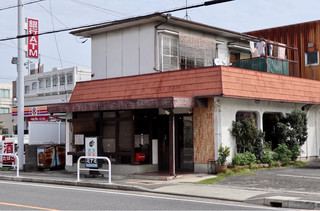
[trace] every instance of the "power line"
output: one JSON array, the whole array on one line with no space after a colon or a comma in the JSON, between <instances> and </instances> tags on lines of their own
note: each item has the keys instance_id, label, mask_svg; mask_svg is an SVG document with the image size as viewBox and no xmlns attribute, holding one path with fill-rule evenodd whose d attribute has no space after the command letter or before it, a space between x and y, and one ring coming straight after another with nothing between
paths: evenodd
<instances>
[{"instance_id":1,"label":"power line","mask_svg":"<svg viewBox=\"0 0 320 211\"><path fill-rule=\"evenodd\" d=\"M85 28L100 26L114 22L115 21L106 21L108 22L103 22L99 23L86 25L73 27L64 29L49 31L36 34L31 34L19 35L15 37L12 37L0 39L0 43L2 41L5 41L17 39L24 38L32 36L38 36L50 34L54 33L58 33L68 31L80 29ZM194 5L186 7L178 8L154 13L148 15L152 15L161 14L174 12L182 10L195 8L205 6L209 6L215 4L227 2L231 1L235 1L233 0L210 0L212 1L207 1L201 4Z\"/></svg>"},{"instance_id":2,"label":"power line","mask_svg":"<svg viewBox=\"0 0 320 211\"><path fill-rule=\"evenodd\" d=\"M19 5L11 5L13 6L9 6L4 8L0 8L0 11L14 8L19 7ZM35 0L37 1L33 1L25 3L22 5L27 5L40 2L42 1L46 1L44 0Z\"/></svg>"},{"instance_id":3,"label":"power line","mask_svg":"<svg viewBox=\"0 0 320 211\"><path fill-rule=\"evenodd\" d=\"M78 66L90 68L91 67L83 64L81 64L70 61L65 60L61 60L62 62L72 64ZM59 58L54 57L43 54L41 54L41 57L44 57L52 60L59 61L60 61ZM0 43L0 45L5 47L12 48L16 49L18 47L11 46L6 44ZM18 49L21 51L26 51L23 49ZM16 46L17 46L14 42L13 44Z\"/></svg>"},{"instance_id":4,"label":"power line","mask_svg":"<svg viewBox=\"0 0 320 211\"><path fill-rule=\"evenodd\" d=\"M121 13L111 10L104 8L98 6L83 2L79 0L69 0L71 1L78 4L85 6L89 8L94 9L98 11L113 15L118 17L122 17L127 15L122 13Z\"/></svg>"},{"instance_id":5,"label":"power line","mask_svg":"<svg viewBox=\"0 0 320 211\"><path fill-rule=\"evenodd\" d=\"M66 28L68 28L66 25L55 16L51 13L50 12L49 10L48 10L39 3L38 4L41 8L42 6L43 11L44 10L52 16L60 23Z\"/></svg>"},{"instance_id":6,"label":"power line","mask_svg":"<svg viewBox=\"0 0 320 211\"><path fill-rule=\"evenodd\" d=\"M54 33L55 42L59 58L61 67L62 67L62 64L60 52L57 40L56 34ZM52 10L51 0L49 0L50 10L52 25L54 31L54 24Z\"/></svg>"}]
</instances>

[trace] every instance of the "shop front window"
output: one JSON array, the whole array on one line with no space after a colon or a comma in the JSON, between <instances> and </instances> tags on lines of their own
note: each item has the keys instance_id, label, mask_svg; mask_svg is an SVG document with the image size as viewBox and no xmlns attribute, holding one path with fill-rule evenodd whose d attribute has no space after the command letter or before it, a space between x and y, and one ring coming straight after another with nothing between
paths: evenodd
<instances>
[{"instance_id":1,"label":"shop front window","mask_svg":"<svg viewBox=\"0 0 320 211\"><path fill-rule=\"evenodd\" d=\"M103 151L106 153L112 153L116 152L116 123L115 121L111 121L109 122L105 122L103 125L103 137L102 135L103 141Z\"/></svg>"}]
</instances>

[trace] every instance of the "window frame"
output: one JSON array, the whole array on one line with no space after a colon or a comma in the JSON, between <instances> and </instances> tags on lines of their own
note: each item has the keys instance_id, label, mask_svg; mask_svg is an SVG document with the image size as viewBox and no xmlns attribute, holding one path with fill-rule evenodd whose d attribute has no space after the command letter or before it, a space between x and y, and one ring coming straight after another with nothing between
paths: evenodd
<instances>
[{"instance_id":1,"label":"window frame","mask_svg":"<svg viewBox=\"0 0 320 211\"><path fill-rule=\"evenodd\" d=\"M46 88L50 88L51 86L51 79L52 78L48 77L46 79ZM48 82L49 82L49 83L48 84Z\"/></svg>"},{"instance_id":2,"label":"window frame","mask_svg":"<svg viewBox=\"0 0 320 211\"><path fill-rule=\"evenodd\" d=\"M53 76L52 79L52 87L57 87L59 84L59 77L57 76Z\"/></svg>"},{"instance_id":3,"label":"window frame","mask_svg":"<svg viewBox=\"0 0 320 211\"><path fill-rule=\"evenodd\" d=\"M26 94L30 93L30 85L26 85L24 88L24 93Z\"/></svg>"},{"instance_id":4,"label":"window frame","mask_svg":"<svg viewBox=\"0 0 320 211\"><path fill-rule=\"evenodd\" d=\"M164 71L180 70L180 60L179 41L179 34L180 33L166 30L161 30L159 31L158 32L158 37L159 55L158 60L159 58L159 70ZM176 58L176 63L174 68L173 63L170 64L171 67L169 69L165 69L164 66L164 57L170 58ZM164 56L164 38L169 38L170 40L169 49L170 47L170 54L165 54ZM173 40L176 40L177 45L176 46L176 55L173 55L172 52L173 46L171 41Z\"/></svg>"},{"instance_id":5,"label":"window frame","mask_svg":"<svg viewBox=\"0 0 320 211\"><path fill-rule=\"evenodd\" d=\"M10 89L0 89L0 98L4 98L9 99L10 97ZM2 94L3 92L3 96Z\"/></svg>"},{"instance_id":6,"label":"window frame","mask_svg":"<svg viewBox=\"0 0 320 211\"><path fill-rule=\"evenodd\" d=\"M46 83L45 78L42 78L38 80L39 85L39 89L41 89L45 88ZM41 87L41 85L42 85L42 86Z\"/></svg>"},{"instance_id":7,"label":"window frame","mask_svg":"<svg viewBox=\"0 0 320 211\"><path fill-rule=\"evenodd\" d=\"M319 51L313 51L311 52L305 52L305 67L314 66L318 66L319 64ZM317 56L317 62L315 63L308 63L308 58L309 54L313 54L311 53L317 53L316 58Z\"/></svg>"},{"instance_id":8,"label":"window frame","mask_svg":"<svg viewBox=\"0 0 320 211\"><path fill-rule=\"evenodd\" d=\"M60 86L64 86L66 84L65 75L61 75L60 74L59 79Z\"/></svg>"},{"instance_id":9,"label":"window frame","mask_svg":"<svg viewBox=\"0 0 320 211\"><path fill-rule=\"evenodd\" d=\"M38 88L38 83L36 82L32 82L31 89L33 90L37 90Z\"/></svg>"},{"instance_id":10,"label":"window frame","mask_svg":"<svg viewBox=\"0 0 320 211\"><path fill-rule=\"evenodd\" d=\"M71 74L67 74L67 85L69 85L73 84L74 78L72 72ZM71 81L70 79L71 76Z\"/></svg>"},{"instance_id":11,"label":"window frame","mask_svg":"<svg viewBox=\"0 0 320 211\"><path fill-rule=\"evenodd\" d=\"M10 108L2 107L0 107L0 114L5 114L10 113Z\"/></svg>"}]
</instances>

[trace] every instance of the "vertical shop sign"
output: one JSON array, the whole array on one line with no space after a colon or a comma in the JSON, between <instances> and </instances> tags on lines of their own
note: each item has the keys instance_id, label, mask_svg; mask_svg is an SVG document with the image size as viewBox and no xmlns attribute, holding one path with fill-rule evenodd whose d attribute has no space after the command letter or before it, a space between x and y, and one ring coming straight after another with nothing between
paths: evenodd
<instances>
[{"instance_id":1,"label":"vertical shop sign","mask_svg":"<svg viewBox=\"0 0 320 211\"><path fill-rule=\"evenodd\" d=\"M7 154L11 153L10 154L14 153L14 143L10 141L3 141L2 144L2 154ZM12 156L4 156L6 155L2 156L2 161L3 163L10 162L14 162L14 157Z\"/></svg>"},{"instance_id":2,"label":"vertical shop sign","mask_svg":"<svg viewBox=\"0 0 320 211\"><path fill-rule=\"evenodd\" d=\"M38 36L39 28L38 20L29 18L27 20L27 34L33 36L28 36L28 41L27 48L28 46L27 53L27 57L36 58L38 58L39 54L39 41Z\"/></svg>"},{"instance_id":3,"label":"vertical shop sign","mask_svg":"<svg viewBox=\"0 0 320 211\"><path fill-rule=\"evenodd\" d=\"M98 149L98 138L96 137L86 137L85 140L85 156L95 157L99 156L97 155ZM86 168L98 168L98 164L97 159L91 158L88 159L87 158L85 164Z\"/></svg>"}]
</instances>

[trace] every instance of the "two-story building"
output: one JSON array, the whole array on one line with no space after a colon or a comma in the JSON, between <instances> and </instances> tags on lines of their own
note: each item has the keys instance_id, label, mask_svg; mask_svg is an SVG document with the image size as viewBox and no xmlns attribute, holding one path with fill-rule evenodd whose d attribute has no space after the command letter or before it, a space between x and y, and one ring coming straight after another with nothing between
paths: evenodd
<instances>
[{"instance_id":1,"label":"two-story building","mask_svg":"<svg viewBox=\"0 0 320 211\"><path fill-rule=\"evenodd\" d=\"M28 131L28 121L49 121L51 117L51 119L59 118L63 120L65 119L65 113L53 114L55 115L50 117L50 115L47 110L47 105L54 103L68 102L70 98L72 92L77 82L91 80L91 70L88 68L75 67L60 69L62 68L55 68L51 71L45 72L35 73L25 76L24 77L24 102L25 106L24 110L25 120L25 130ZM12 115L13 117L17 116L17 108L13 108Z\"/></svg>"},{"instance_id":2,"label":"two-story building","mask_svg":"<svg viewBox=\"0 0 320 211\"><path fill-rule=\"evenodd\" d=\"M292 77L298 69L297 61L286 59L286 51L296 53L296 48L247 35L194 22L162 14L154 14L121 20L72 32L74 35L92 38L92 81L77 83L69 102L49 105L48 109L50 113L67 112L66 153L66 170L75 171L78 156L85 155L84 143L75 139L81 135L88 137L97 136L103 139L99 150L101 155L110 157L114 164L111 172L126 174L132 173L162 171L173 174L177 171L208 172L208 161L217 159L217 150L219 145L230 146L231 154L229 161L236 151L236 143L230 132L232 121L247 117L254 118L259 128L267 132L275 124L272 120L276 117L292 111L298 107L307 111L309 119L309 139L303 147L304 153L301 157L319 157L319 111L320 97L319 93L320 83L316 81ZM144 161L136 158L137 152L146 154ZM271 53L271 45L273 50L277 49L277 54Z\"/></svg>"},{"instance_id":3,"label":"two-story building","mask_svg":"<svg viewBox=\"0 0 320 211\"><path fill-rule=\"evenodd\" d=\"M3 128L0 130L0 134L6 135L8 134L12 134L15 128L16 124L16 118L13 118L11 114L12 108L12 84L7 84L1 83L0 86L0 124Z\"/></svg>"}]
</instances>

